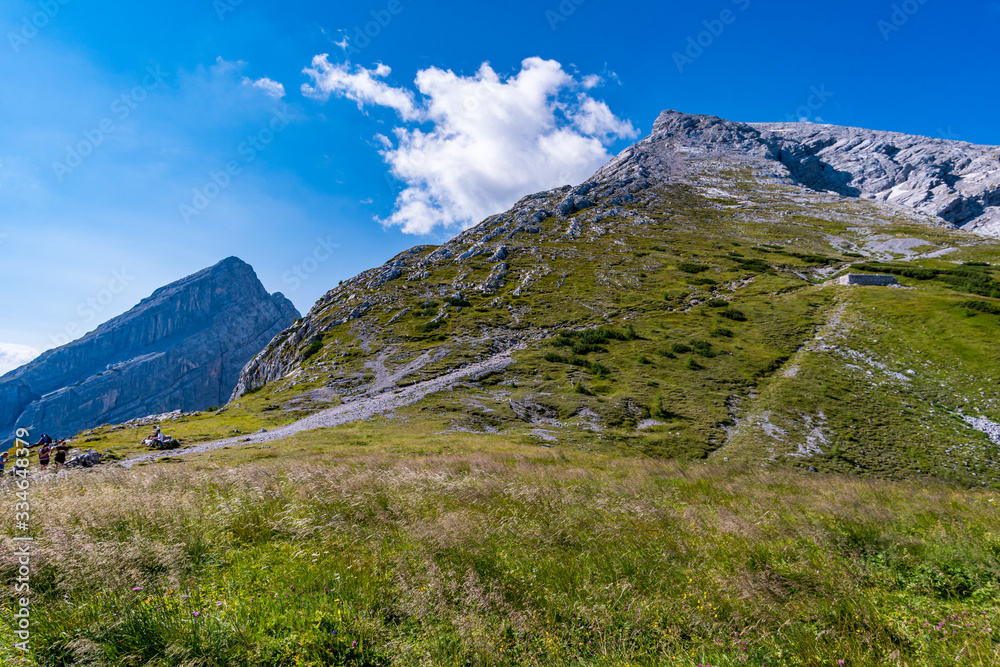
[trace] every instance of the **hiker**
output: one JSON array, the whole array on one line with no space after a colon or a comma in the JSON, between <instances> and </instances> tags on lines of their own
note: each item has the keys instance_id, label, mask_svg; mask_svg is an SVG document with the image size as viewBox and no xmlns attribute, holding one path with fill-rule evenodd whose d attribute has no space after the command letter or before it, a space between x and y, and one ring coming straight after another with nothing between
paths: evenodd
<instances>
[{"instance_id":1,"label":"hiker","mask_svg":"<svg viewBox=\"0 0 1000 667\"><path fill-rule=\"evenodd\" d=\"M159 426L157 425L154 430L154 431L144 442L144 444L151 445L156 444L162 442L163 436L162 432Z\"/></svg>"},{"instance_id":2,"label":"hiker","mask_svg":"<svg viewBox=\"0 0 1000 667\"><path fill-rule=\"evenodd\" d=\"M60 440L55 447L55 463L57 470L65 465L67 453L70 448L65 444L66 440Z\"/></svg>"},{"instance_id":3,"label":"hiker","mask_svg":"<svg viewBox=\"0 0 1000 667\"><path fill-rule=\"evenodd\" d=\"M50 461L50 455L52 451L52 447L48 444L43 444L38 455L39 457L40 471L46 471Z\"/></svg>"},{"instance_id":4,"label":"hiker","mask_svg":"<svg viewBox=\"0 0 1000 667\"><path fill-rule=\"evenodd\" d=\"M33 445L33 447L51 445L53 441L51 437L47 434L43 434L38 442Z\"/></svg>"},{"instance_id":5,"label":"hiker","mask_svg":"<svg viewBox=\"0 0 1000 667\"><path fill-rule=\"evenodd\" d=\"M5 470L5 466L9 459L9 451L4 451L0 456L0 477L4 474Z\"/></svg>"}]
</instances>

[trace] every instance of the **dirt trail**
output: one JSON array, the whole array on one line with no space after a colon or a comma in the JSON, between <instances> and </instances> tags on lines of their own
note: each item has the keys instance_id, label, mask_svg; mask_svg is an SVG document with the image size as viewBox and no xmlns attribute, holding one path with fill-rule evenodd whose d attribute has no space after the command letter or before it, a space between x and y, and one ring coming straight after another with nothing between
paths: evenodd
<instances>
[{"instance_id":1,"label":"dirt trail","mask_svg":"<svg viewBox=\"0 0 1000 667\"><path fill-rule=\"evenodd\" d=\"M319 412L271 431L254 433L216 441L207 442L175 450L159 451L126 459L115 464L128 468L137 463L204 452L224 447L257 444L282 439L303 431L336 426L390 412L398 408L413 404L429 394L449 389L460 380L502 370L513 362L512 353L524 347L523 342L503 352L443 375L402 388L389 383L386 377L368 392L355 397L350 397L342 404ZM416 361L390 375L400 377L411 371Z\"/></svg>"}]
</instances>

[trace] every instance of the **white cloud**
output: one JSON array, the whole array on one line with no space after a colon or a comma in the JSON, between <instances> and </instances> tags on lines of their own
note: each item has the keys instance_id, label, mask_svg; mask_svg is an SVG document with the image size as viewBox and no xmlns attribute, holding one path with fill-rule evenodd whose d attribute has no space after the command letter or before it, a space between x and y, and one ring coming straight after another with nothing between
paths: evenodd
<instances>
[{"instance_id":1,"label":"white cloud","mask_svg":"<svg viewBox=\"0 0 1000 667\"><path fill-rule=\"evenodd\" d=\"M393 175L406 183L392 215L383 223L398 226L407 233L428 234L439 228L466 228L495 213L504 210L526 194L584 180L611 158L606 147L617 138L635 138L638 133L629 122L617 118L605 104L579 91L595 87L599 82L590 76L578 79L565 72L558 61L527 58L516 75L503 78L486 63L472 76L460 76L434 67L419 71L415 82L422 99L418 102L412 90L392 87L383 80L391 69L381 63L373 70L343 64L332 65L325 55L319 55L305 71L315 82L302 87L304 94L324 101L334 94L355 101L360 109L369 104L394 109L405 123L394 129L395 142L381 134L376 138Z\"/></svg>"},{"instance_id":2,"label":"white cloud","mask_svg":"<svg viewBox=\"0 0 1000 667\"><path fill-rule=\"evenodd\" d=\"M327 100L332 94L337 94L357 102L360 109L366 104L385 106L396 110L405 121L417 118L417 111L414 105L413 94L408 90L391 87L383 81L378 80L386 77L392 72L388 66L381 64L371 70L359 66L353 73L348 65L334 65L329 62L327 53L313 58L312 68L307 68L303 71L315 80L316 85L303 84L302 91L304 95L323 101Z\"/></svg>"},{"instance_id":3,"label":"white cloud","mask_svg":"<svg viewBox=\"0 0 1000 667\"><path fill-rule=\"evenodd\" d=\"M265 76L255 80L241 75L242 71L248 67L248 63L243 60L227 61L222 56L218 56L214 65L209 69L214 75L227 78L233 75L240 76L240 85L258 88L268 96L279 99L285 96L284 85Z\"/></svg>"},{"instance_id":4,"label":"white cloud","mask_svg":"<svg viewBox=\"0 0 1000 667\"><path fill-rule=\"evenodd\" d=\"M33 348L22 345L4 343L0 343L0 376L30 361L39 355L39 351Z\"/></svg>"},{"instance_id":5,"label":"white cloud","mask_svg":"<svg viewBox=\"0 0 1000 667\"><path fill-rule=\"evenodd\" d=\"M613 138L634 136L635 131L630 122L618 119L611 111L605 102L596 100L585 95L580 95L577 107L570 115L575 125L583 134Z\"/></svg>"},{"instance_id":6,"label":"white cloud","mask_svg":"<svg viewBox=\"0 0 1000 667\"><path fill-rule=\"evenodd\" d=\"M285 96L285 90L283 84L275 81L267 77L263 77L252 82L253 86L261 89L267 95L276 99L280 99ZM249 78L244 78L244 83L250 82Z\"/></svg>"}]
</instances>

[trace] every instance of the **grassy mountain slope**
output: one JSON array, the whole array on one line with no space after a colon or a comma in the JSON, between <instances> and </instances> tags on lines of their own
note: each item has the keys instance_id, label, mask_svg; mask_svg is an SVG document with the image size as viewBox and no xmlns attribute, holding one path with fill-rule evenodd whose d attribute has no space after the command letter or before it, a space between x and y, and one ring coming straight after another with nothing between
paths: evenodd
<instances>
[{"instance_id":1,"label":"grassy mountain slope","mask_svg":"<svg viewBox=\"0 0 1000 667\"><path fill-rule=\"evenodd\" d=\"M534 195L439 247L419 246L337 287L245 369L236 397L220 410L178 417L164 429L191 444L236 436L229 446L126 469L107 467L68 477L42 476L32 488L33 515L36 662L43 665L509 665L994 665L1000 662L1000 516L997 512L998 444L987 434L998 420L999 243L900 209L802 188L774 161L752 153L650 144L631 149L583 185ZM366 419L263 443L251 438L331 407L373 401L509 349L514 363ZM83 435L86 445L129 456L143 430L106 426ZM896 273L901 287L844 287L830 280L850 270ZM16 661L13 607L0 610L0 660ZM3 539L0 574L13 580L15 544ZM8 492L2 509L13 515L17 499Z\"/></svg>"},{"instance_id":2,"label":"grassy mountain slope","mask_svg":"<svg viewBox=\"0 0 1000 667\"><path fill-rule=\"evenodd\" d=\"M412 369L393 384L412 384L522 343L507 370L426 398L416 411L448 416L450 429L504 434L520 442L681 458L708 457L897 478L929 475L976 486L998 482L996 443L963 417L1000 418L991 389L998 374L995 334L1000 318L994 311L997 269L981 265L998 256L998 242L941 226L933 220L869 202L812 192L767 176L753 160L726 155L688 161L684 182L592 183L536 195L440 247L418 247L333 289L295 326L277 339L246 371L232 414L199 416L175 428L192 442L231 435L242 412L250 430L279 424L345 399L386 388L383 378L405 366ZM898 276L904 289L843 287L828 281L856 264L878 270L933 269L936 275ZM95 443L121 449L123 438L105 431ZM566 202L584 196L591 201L583 210L566 212Z\"/></svg>"}]
</instances>

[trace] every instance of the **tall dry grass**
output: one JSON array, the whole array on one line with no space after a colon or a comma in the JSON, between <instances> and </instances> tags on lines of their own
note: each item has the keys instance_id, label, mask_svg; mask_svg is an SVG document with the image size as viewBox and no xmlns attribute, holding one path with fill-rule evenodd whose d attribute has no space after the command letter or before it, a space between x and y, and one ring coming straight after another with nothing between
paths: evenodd
<instances>
[{"instance_id":1,"label":"tall dry grass","mask_svg":"<svg viewBox=\"0 0 1000 667\"><path fill-rule=\"evenodd\" d=\"M45 665L611 664L669 664L870 665L999 664L1000 520L990 494L942 486L878 482L759 469L731 470L718 467L560 453L555 450L474 451L451 453L340 451L336 458L283 460L211 468L172 464L141 470L108 469L41 480L32 488L33 528L38 539L34 564L36 660ZM0 572L9 583L14 573L13 543L5 538L0 546ZM11 489L3 489L3 512L13 513Z\"/></svg>"}]
</instances>

